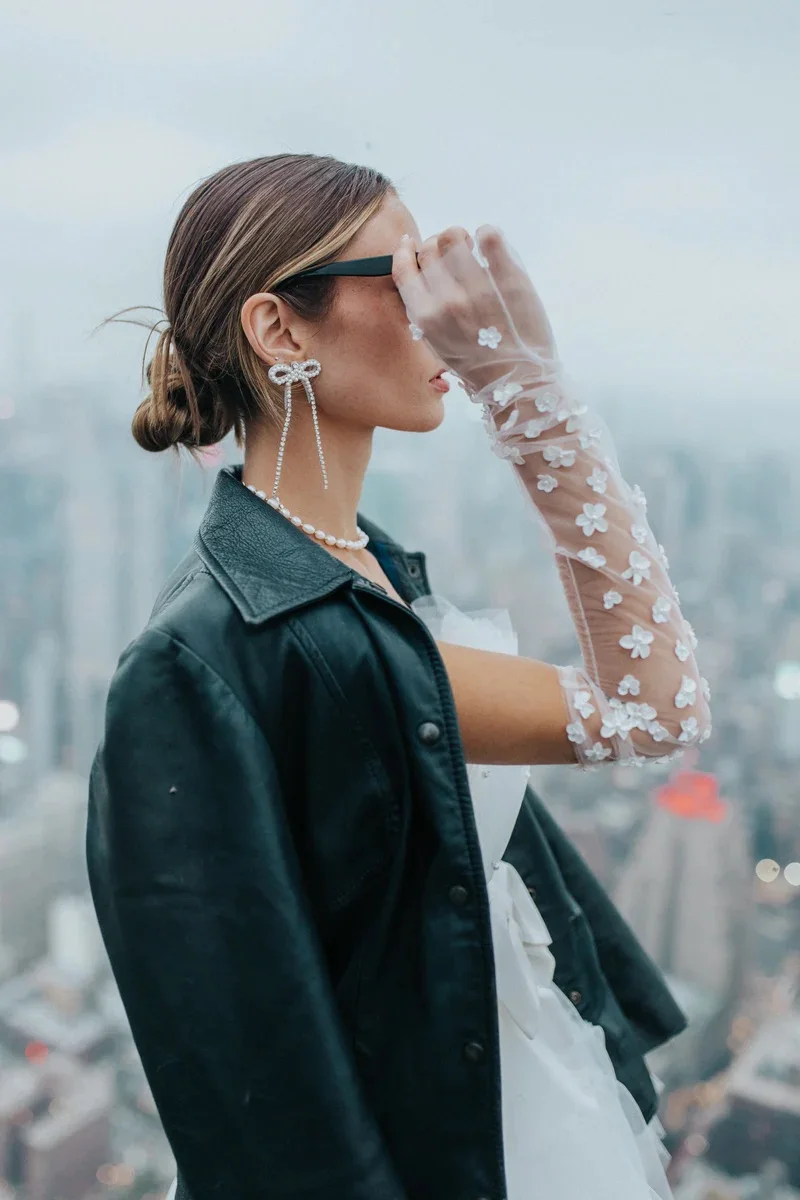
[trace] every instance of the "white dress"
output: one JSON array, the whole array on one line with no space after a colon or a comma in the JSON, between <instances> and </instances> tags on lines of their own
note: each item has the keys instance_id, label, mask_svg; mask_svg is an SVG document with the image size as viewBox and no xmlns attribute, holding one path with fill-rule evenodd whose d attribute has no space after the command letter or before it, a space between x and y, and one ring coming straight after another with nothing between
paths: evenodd
<instances>
[{"instance_id":1,"label":"white dress","mask_svg":"<svg viewBox=\"0 0 800 1200\"><path fill-rule=\"evenodd\" d=\"M517 819L529 774L528 767L468 765L467 770L488 888L498 997L504 1141L508 1200L670 1200L672 1194L664 1170L669 1158L660 1139L658 1121L646 1124L632 1095L616 1079L601 1029L585 1021L553 981L554 964L547 927L517 870L502 858ZM518 642L507 612L494 610L467 615L439 596L416 599L411 606L438 640L516 655Z\"/></svg>"}]
</instances>

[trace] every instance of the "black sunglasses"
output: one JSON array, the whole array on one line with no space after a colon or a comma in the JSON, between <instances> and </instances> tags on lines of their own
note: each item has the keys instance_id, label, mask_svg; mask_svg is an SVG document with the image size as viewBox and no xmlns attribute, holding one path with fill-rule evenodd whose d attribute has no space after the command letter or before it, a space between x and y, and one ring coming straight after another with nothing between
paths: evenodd
<instances>
[{"instance_id":1,"label":"black sunglasses","mask_svg":"<svg viewBox=\"0 0 800 1200\"><path fill-rule=\"evenodd\" d=\"M292 275L281 281L281 286L298 279L316 276L384 276L392 274L393 255L389 254L358 259L340 261L327 264L317 268L308 269ZM417 253L416 258L418 264L419 258Z\"/></svg>"}]
</instances>

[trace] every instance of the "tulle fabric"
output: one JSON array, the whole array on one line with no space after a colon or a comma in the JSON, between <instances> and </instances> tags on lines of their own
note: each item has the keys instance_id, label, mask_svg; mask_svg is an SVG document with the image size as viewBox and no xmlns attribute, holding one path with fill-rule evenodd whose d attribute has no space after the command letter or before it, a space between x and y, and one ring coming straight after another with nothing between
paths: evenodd
<instances>
[{"instance_id":1,"label":"tulle fabric","mask_svg":"<svg viewBox=\"0 0 800 1200\"><path fill-rule=\"evenodd\" d=\"M467 770L487 880L498 996L504 1142L509 1200L673 1200L665 1170L669 1158L663 1146L659 1122L646 1123L629 1091L617 1080L606 1049L603 1030L585 1021L553 981L555 963L547 925L516 869L502 858L521 806L530 768L468 764ZM505 609L464 614L443 597L425 596L411 604L437 640L508 653L518 653L517 638Z\"/></svg>"},{"instance_id":2,"label":"tulle fabric","mask_svg":"<svg viewBox=\"0 0 800 1200\"><path fill-rule=\"evenodd\" d=\"M695 657L696 639L668 574L668 560L647 522L645 494L623 480L611 437L602 419L583 403L563 370L547 315L523 262L499 229L482 225L474 239L450 230L416 265L408 249L399 249L395 280L409 316L411 338L423 338L462 383L471 401L480 405L493 450L512 465L516 479L549 536L582 651L583 665L559 668L566 713L565 730L579 765L589 768L607 761L640 767L650 759L672 760L711 735L709 690Z\"/></svg>"}]
</instances>

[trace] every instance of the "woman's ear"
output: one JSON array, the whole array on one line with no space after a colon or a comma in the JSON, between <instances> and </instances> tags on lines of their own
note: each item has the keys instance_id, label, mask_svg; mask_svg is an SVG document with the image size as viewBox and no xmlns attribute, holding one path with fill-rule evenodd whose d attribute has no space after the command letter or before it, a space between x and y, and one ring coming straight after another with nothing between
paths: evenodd
<instances>
[{"instance_id":1,"label":"woman's ear","mask_svg":"<svg viewBox=\"0 0 800 1200\"><path fill-rule=\"evenodd\" d=\"M251 346L260 359L270 366L287 355L296 356L302 349L302 343L299 339L301 320L283 299L273 293L264 292L251 295L243 304L240 316L243 330Z\"/></svg>"}]
</instances>

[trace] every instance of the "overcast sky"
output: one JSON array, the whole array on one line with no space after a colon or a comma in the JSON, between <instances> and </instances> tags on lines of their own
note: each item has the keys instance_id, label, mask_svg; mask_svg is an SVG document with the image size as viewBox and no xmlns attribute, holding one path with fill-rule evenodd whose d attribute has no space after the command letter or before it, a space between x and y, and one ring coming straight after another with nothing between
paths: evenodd
<instances>
[{"instance_id":1,"label":"overcast sky","mask_svg":"<svg viewBox=\"0 0 800 1200\"><path fill-rule=\"evenodd\" d=\"M95 323L124 305L159 304L165 244L181 203L197 181L228 162L283 151L329 153L374 164L396 180L425 236L448 224L499 223L523 256L548 308L564 360L582 382L660 407L683 424L730 417L746 436L750 421L775 407L800 438L800 5L797 0L451 0L287 0L283 3L209 0L43 0L31 7L5 2L0 25L0 365L10 391L24 374L37 382L107 380L124 408L136 406L144 332L116 325L88 338Z\"/></svg>"}]
</instances>

